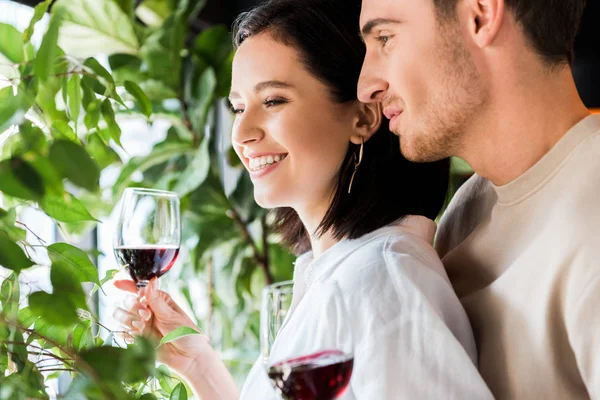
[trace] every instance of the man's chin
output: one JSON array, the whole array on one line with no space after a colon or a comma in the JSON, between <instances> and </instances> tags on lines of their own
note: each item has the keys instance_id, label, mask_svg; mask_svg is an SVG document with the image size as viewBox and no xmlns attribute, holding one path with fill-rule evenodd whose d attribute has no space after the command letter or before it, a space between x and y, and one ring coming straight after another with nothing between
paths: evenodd
<instances>
[{"instance_id":1,"label":"man's chin","mask_svg":"<svg viewBox=\"0 0 600 400\"><path fill-rule=\"evenodd\" d=\"M436 153L432 151L425 146L420 145L417 138L412 137L408 138L405 136L400 136L400 149L403 156L408 160L412 162L418 162L420 163L437 161L445 157L438 157Z\"/></svg>"}]
</instances>

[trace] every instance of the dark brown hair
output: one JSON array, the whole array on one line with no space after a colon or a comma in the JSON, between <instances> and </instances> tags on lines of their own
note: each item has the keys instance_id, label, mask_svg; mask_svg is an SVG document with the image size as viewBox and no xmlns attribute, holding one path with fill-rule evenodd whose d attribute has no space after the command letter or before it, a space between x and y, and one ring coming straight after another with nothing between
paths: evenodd
<instances>
[{"instance_id":1,"label":"dark brown hair","mask_svg":"<svg viewBox=\"0 0 600 400\"><path fill-rule=\"evenodd\" d=\"M400 152L399 138L389 131L387 120L381 127L364 145L364 158L353 181L352 192L348 195L348 188L354 167L353 161L359 146L351 144L343 161L334 195L328 210L315 234L331 232L336 239L349 238L354 239L401 219L407 215L422 215L434 220L444 203L447 192L449 179L449 160L444 160L433 163L418 164L407 161ZM234 45L238 48L248 37L267 32L277 41L293 47L299 52L302 63L310 73L329 87L333 101L340 103L357 101L357 85L366 50L358 31L360 11L360 0L270 0L239 16L233 28ZM296 212L290 208L280 208L275 211L275 227L289 246L298 254L310 249L309 236Z\"/></svg>"},{"instance_id":2,"label":"dark brown hair","mask_svg":"<svg viewBox=\"0 0 600 400\"><path fill-rule=\"evenodd\" d=\"M521 25L525 35L533 48L549 66L553 66L572 63L574 42L586 4L586 0L505 0L507 9L513 11L516 17L516 21ZM444 19L456 17L456 6L459 0L433 0L439 15Z\"/></svg>"}]
</instances>

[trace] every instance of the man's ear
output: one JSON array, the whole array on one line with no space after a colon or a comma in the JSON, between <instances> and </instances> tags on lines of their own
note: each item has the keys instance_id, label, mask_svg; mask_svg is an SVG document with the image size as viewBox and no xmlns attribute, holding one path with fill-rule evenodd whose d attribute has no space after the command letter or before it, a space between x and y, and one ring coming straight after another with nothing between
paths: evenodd
<instances>
[{"instance_id":1,"label":"man's ear","mask_svg":"<svg viewBox=\"0 0 600 400\"><path fill-rule=\"evenodd\" d=\"M354 122L354 131L350 139L352 143L359 145L364 141L369 140L372 135L380 128L383 119L381 102L371 103L365 103L357 102L357 110Z\"/></svg>"},{"instance_id":2,"label":"man's ear","mask_svg":"<svg viewBox=\"0 0 600 400\"><path fill-rule=\"evenodd\" d=\"M485 47L492 43L497 36L502 26L503 20L505 16L505 0L467 0L461 3L459 13L463 14L459 19L467 21L468 34L476 45L481 48Z\"/></svg>"}]
</instances>

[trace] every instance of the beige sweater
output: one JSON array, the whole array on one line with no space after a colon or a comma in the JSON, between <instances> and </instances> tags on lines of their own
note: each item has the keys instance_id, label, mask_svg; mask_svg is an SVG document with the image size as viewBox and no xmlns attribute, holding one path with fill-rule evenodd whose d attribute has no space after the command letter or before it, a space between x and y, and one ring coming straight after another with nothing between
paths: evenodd
<instances>
[{"instance_id":1,"label":"beige sweater","mask_svg":"<svg viewBox=\"0 0 600 400\"><path fill-rule=\"evenodd\" d=\"M543 158L521 177L500 188L478 176L471 178L458 192L440 223L436 246L455 289L470 318L478 348L480 372L497 399L600 399L600 116L589 116L573 127Z\"/></svg>"}]
</instances>

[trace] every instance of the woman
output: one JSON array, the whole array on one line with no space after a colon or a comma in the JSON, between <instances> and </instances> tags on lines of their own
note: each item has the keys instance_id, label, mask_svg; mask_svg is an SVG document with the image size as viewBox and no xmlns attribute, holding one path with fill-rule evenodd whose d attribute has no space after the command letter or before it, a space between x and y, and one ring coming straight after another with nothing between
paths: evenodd
<instances>
[{"instance_id":1,"label":"woman","mask_svg":"<svg viewBox=\"0 0 600 400\"><path fill-rule=\"evenodd\" d=\"M303 254L295 264L293 302L290 316L277 341L291 354L308 340L318 342L330 341L333 332L339 333L339 340L348 340L346 332L339 332L336 319L320 311L330 299L330 286L336 282L351 313L354 350L354 373L344 399L475 399L491 397L475 368L476 351L468 320L449 283L438 256L432 247L436 216L444 203L448 184L449 161L426 164L411 164L400 155L399 141L382 122L381 106L360 104L356 98L356 88L365 50L358 33L360 0L272 0L239 17L234 34L236 46L230 100L235 116L232 138L236 152L252 177L255 199L262 207L276 209L276 228L297 253ZM240 397L231 377L205 338L195 334L163 346L158 358L184 376L202 399L232 399ZM166 293L157 290L154 282L146 288L147 306L135 300L115 316L133 335L152 334L161 337L179 326L196 326ZM245 399L277 398L259 360L248 376L241 396ZM135 292L133 282L119 281L117 287Z\"/></svg>"}]
</instances>

